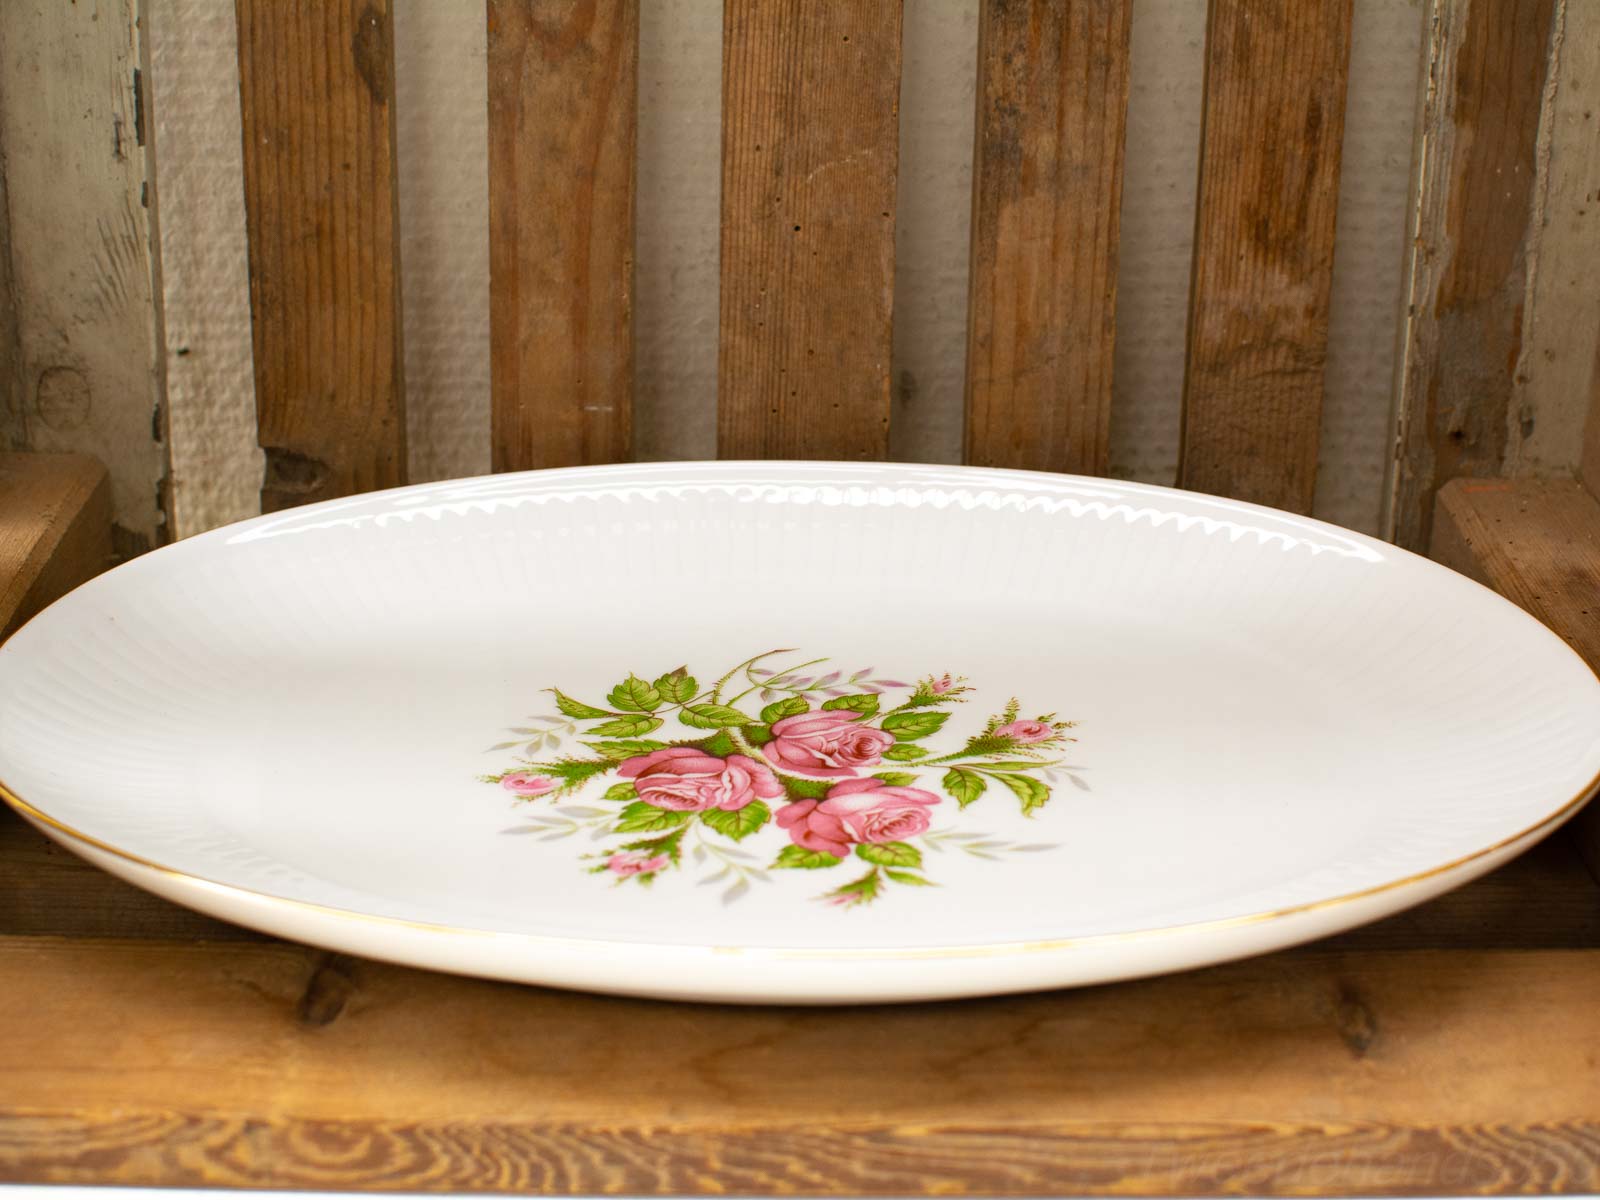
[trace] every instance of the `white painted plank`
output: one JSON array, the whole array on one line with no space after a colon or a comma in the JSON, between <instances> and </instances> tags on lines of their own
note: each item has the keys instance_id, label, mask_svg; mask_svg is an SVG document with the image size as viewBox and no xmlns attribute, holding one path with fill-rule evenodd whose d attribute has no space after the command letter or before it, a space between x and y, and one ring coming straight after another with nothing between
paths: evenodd
<instances>
[{"instance_id":1,"label":"white painted plank","mask_svg":"<svg viewBox=\"0 0 1600 1200\"><path fill-rule=\"evenodd\" d=\"M99 458L110 469L119 551L129 554L159 541L163 519L157 498L165 455L157 437L148 221L140 200L146 157L139 143L132 77L140 56L130 0L102 0L66 6L54 0L3 0L0 4L0 144L4 149L25 445L34 450L84 452Z\"/></svg>"},{"instance_id":2,"label":"white painted plank","mask_svg":"<svg viewBox=\"0 0 1600 1200\"><path fill-rule=\"evenodd\" d=\"M164 328L163 348L171 466L171 504L175 537L184 537L259 513L263 466L257 435L243 191L239 83L234 5L205 0L146 0L151 107L155 138L157 215L160 226Z\"/></svg>"}]
</instances>

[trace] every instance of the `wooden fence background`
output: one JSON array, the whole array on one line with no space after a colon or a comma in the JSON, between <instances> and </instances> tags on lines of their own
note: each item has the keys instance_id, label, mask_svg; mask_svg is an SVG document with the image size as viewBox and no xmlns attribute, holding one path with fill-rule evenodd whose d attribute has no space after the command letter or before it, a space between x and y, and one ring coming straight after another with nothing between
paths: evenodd
<instances>
[{"instance_id":1,"label":"wooden fence background","mask_svg":"<svg viewBox=\"0 0 1600 1200\"><path fill-rule=\"evenodd\" d=\"M992 0L854 1L820 9L754 0L430 5L421 0L285 6L260 0L101 0L68 8L30 0L0 14L0 137L9 167L7 260L0 276L1 433L12 448L88 450L110 463L123 554L250 512L440 474L664 455L906 457L1124 475L1260 500L1426 544L1435 489L1453 475L1572 475L1593 380L1600 297L1583 279L1600 179L1592 106L1600 12L1554 0L1213 0L1050 0L1022 6ZM674 188L698 196L699 232L672 229ZM693 179L662 170L662 147L695 157ZM481 254L440 255L441 232Z\"/></svg>"}]
</instances>

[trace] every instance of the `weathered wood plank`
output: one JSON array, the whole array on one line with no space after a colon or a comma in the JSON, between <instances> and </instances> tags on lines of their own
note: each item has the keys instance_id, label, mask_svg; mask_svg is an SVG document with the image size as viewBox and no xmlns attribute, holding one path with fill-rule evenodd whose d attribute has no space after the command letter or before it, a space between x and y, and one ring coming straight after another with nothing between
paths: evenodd
<instances>
[{"instance_id":1,"label":"weathered wood plank","mask_svg":"<svg viewBox=\"0 0 1600 1200\"><path fill-rule=\"evenodd\" d=\"M1595 361L1591 374L1589 404L1584 430L1584 438L1581 450L1580 477L1590 493L1600 498L1600 343L1597 343Z\"/></svg>"},{"instance_id":2,"label":"weathered wood plank","mask_svg":"<svg viewBox=\"0 0 1600 1200\"><path fill-rule=\"evenodd\" d=\"M1565 838L1552 838L1487 876L1418 907L1292 953L1320 953L1327 950L1466 949L1546 949L1600 947L1600 888ZM135 888L70 853L0 805L0 934L68 937L263 940L268 936L218 921Z\"/></svg>"},{"instance_id":3,"label":"weathered wood plank","mask_svg":"<svg viewBox=\"0 0 1600 1200\"><path fill-rule=\"evenodd\" d=\"M594 0L578 5L554 0L488 0L490 279L490 332L493 468L508 470L627 460L631 449L633 348L632 316L637 98L638 0Z\"/></svg>"},{"instance_id":4,"label":"weathered wood plank","mask_svg":"<svg viewBox=\"0 0 1600 1200\"><path fill-rule=\"evenodd\" d=\"M0 938L0 1181L663 1194L806 1192L812 1194L1365 1194L1594 1191L1600 1184L1600 1085L1582 1047L1600 974L1600 950L1283 955L1159 980L1035 996L885 1009L774 1009L676 1005L575 995L434 975L277 944L183 945Z\"/></svg>"},{"instance_id":5,"label":"weathered wood plank","mask_svg":"<svg viewBox=\"0 0 1600 1200\"><path fill-rule=\"evenodd\" d=\"M985 0L980 13L978 102L966 392L966 461L975 464L1100 474L1107 469L1124 132L1127 106L1131 0L1059 0L1031 5Z\"/></svg>"},{"instance_id":6,"label":"weathered wood plank","mask_svg":"<svg viewBox=\"0 0 1600 1200\"><path fill-rule=\"evenodd\" d=\"M91 457L73 454L0 454L0 641L49 603L113 564L110 487L106 469Z\"/></svg>"},{"instance_id":7,"label":"weathered wood plank","mask_svg":"<svg viewBox=\"0 0 1600 1200\"><path fill-rule=\"evenodd\" d=\"M332 0L325 4L236 0L257 415L266 466L261 505L264 511L404 483L406 460L394 142L392 17L387 0Z\"/></svg>"},{"instance_id":8,"label":"weathered wood plank","mask_svg":"<svg viewBox=\"0 0 1600 1200\"><path fill-rule=\"evenodd\" d=\"M1508 413L1522 341L1527 281L1526 247L1537 184L1537 137L1550 64L1549 43L1556 0L1430 0L1428 81L1422 117L1418 187L1412 219L1398 402L1397 455L1387 527L1395 541L1410 549L1423 549L1429 542L1435 494L1442 483L1459 476L1497 476L1505 463Z\"/></svg>"},{"instance_id":9,"label":"weathered wood plank","mask_svg":"<svg viewBox=\"0 0 1600 1200\"><path fill-rule=\"evenodd\" d=\"M1207 29L1205 98L1179 472L1180 486L1309 513L1315 487L1352 11L1350 0L1282 0L1245 4L1212 0Z\"/></svg>"},{"instance_id":10,"label":"weathered wood plank","mask_svg":"<svg viewBox=\"0 0 1600 1200\"><path fill-rule=\"evenodd\" d=\"M0 314L0 347L14 333L13 378L0 383L0 397L13 403L0 417L0 449L89 455L106 466L111 478L114 544L120 557L132 557L164 541L162 485L166 470L152 305L152 221L145 200L151 162L139 79L142 6L134 0L98 0L94 4L8 3L0 2L0 145L3 149L5 222L0 248L10 280L13 308Z\"/></svg>"},{"instance_id":11,"label":"weathered wood plank","mask_svg":"<svg viewBox=\"0 0 1600 1200\"><path fill-rule=\"evenodd\" d=\"M0 803L0 935L79 937L198 938L217 940L264 940L266 936L170 903L150 893L146 893L97 868L36 831L18 815Z\"/></svg>"},{"instance_id":12,"label":"weathered wood plank","mask_svg":"<svg viewBox=\"0 0 1600 1200\"><path fill-rule=\"evenodd\" d=\"M1595 669L1600 672L1600 503L1576 481L1518 481L1458 479L1441 487L1432 529L1431 557L1495 589L1556 631ZM1591 805L1576 821L1574 834L1596 876L1600 880L1600 810Z\"/></svg>"},{"instance_id":13,"label":"weathered wood plank","mask_svg":"<svg viewBox=\"0 0 1600 1200\"><path fill-rule=\"evenodd\" d=\"M824 6L793 0L728 0L725 7L718 453L723 457L879 459L887 454L902 7L900 0L847 0Z\"/></svg>"}]
</instances>

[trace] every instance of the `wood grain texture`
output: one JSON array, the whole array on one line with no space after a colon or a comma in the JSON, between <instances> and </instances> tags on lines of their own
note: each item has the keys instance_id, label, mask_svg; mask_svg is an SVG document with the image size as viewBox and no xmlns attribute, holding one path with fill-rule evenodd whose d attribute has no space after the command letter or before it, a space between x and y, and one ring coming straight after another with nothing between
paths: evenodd
<instances>
[{"instance_id":1,"label":"wood grain texture","mask_svg":"<svg viewBox=\"0 0 1600 1200\"><path fill-rule=\"evenodd\" d=\"M727 0L724 11L723 137L718 452L721 457L879 459L887 455L900 71L901 0L846 0L823 6L796 0Z\"/></svg>"},{"instance_id":2,"label":"wood grain texture","mask_svg":"<svg viewBox=\"0 0 1600 1200\"><path fill-rule=\"evenodd\" d=\"M0 935L238 940L264 940L266 936L170 903L101 871L34 829L18 815L0 803Z\"/></svg>"},{"instance_id":3,"label":"wood grain texture","mask_svg":"<svg viewBox=\"0 0 1600 1200\"><path fill-rule=\"evenodd\" d=\"M632 314L637 106L638 0L488 0L490 283L490 334L493 467L495 471L625 461L631 453L633 346Z\"/></svg>"},{"instance_id":4,"label":"wood grain texture","mask_svg":"<svg viewBox=\"0 0 1600 1200\"><path fill-rule=\"evenodd\" d=\"M1131 0L1047 0L1041 3L985 0L981 10L966 395L966 462L976 464L1104 475L1108 463L1118 244L1128 80Z\"/></svg>"},{"instance_id":5,"label":"wood grain texture","mask_svg":"<svg viewBox=\"0 0 1600 1200\"><path fill-rule=\"evenodd\" d=\"M0 1076L0 1181L566 1192L805 1194L1379 1194L1594 1190L1600 1183L1600 1100L1591 999L1600 983L1600 950L1281 955L1164 979L1027 997L879 1009L776 1009L675 1005L559 993L416 972L280 944L209 946L0 938Z\"/></svg>"},{"instance_id":6,"label":"wood grain texture","mask_svg":"<svg viewBox=\"0 0 1600 1200\"><path fill-rule=\"evenodd\" d=\"M1273 0L1251 3L1211 0L1207 27L1205 93L1179 470L1179 486L1307 513L1311 510L1316 476L1351 25L1352 0Z\"/></svg>"},{"instance_id":7,"label":"wood grain texture","mask_svg":"<svg viewBox=\"0 0 1600 1200\"><path fill-rule=\"evenodd\" d=\"M0 455L0 641L51 602L113 564L110 486L105 467L86 455L4 453Z\"/></svg>"},{"instance_id":8,"label":"wood grain texture","mask_svg":"<svg viewBox=\"0 0 1600 1200\"><path fill-rule=\"evenodd\" d=\"M1555 836L1487 876L1418 907L1338 935L1299 953L1320 953L1328 950L1493 949L1550 949L1600 947L1600 889L1567 839ZM120 938L199 938L211 940L269 940L266 935L218 921L131 886L70 853L0 805L0 935Z\"/></svg>"},{"instance_id":9,"label":"wood grain texture","mask_svg":"<svg viewBox=\"0 0 1600 1200\"><path fill-rule=\"evenodd\" d=\"M1580 478L1591 493L1600 498L1600 342L1597 342L1595 362L1591 373L1588 408L1584 427L1583 444L1581 449Z\"/></svg>"},{"instance_id":10,"label":"wood grain texture","mask_svg":"<svg viewBox=\"0 0 1600 1200\"><path fill-rule=\"evenodd\" d=\"M406 460L395 167L392 15L387 0L331 0L327 3L236 0L257 417L266 466L262 495L263 511L404 483Z\"/></svg>"},{"instance_id":11,"label":"wood grain texture","mask_svg":"<svg viewBox=\"0 0 1600 1200\"><path fill-rule=\"evenodd\" d=\"M1526 247L1537 184L1537 140L1550 63L1549 46L1555 0L1430 0L1428 81L1420 132L1418 190L1414 202L1399 377L1397 450L1387 530L1400 545L1419 551L1429 545L1435 494L1442 483L1459 476L1496 476L1504 467L1508 438L1508 406L1515 387L1527 290Z\"/></svg>"},{"instance_id":12,"label":"wood grain texture","mask_svg":"<svg viewBox=\"0 0 1600 1200\"><path fill-rule=\"evenodd\" d=\"M1516 481L1458 479L1441 487L1432 529L1431 557L1495 589L1556 631L1595 669L1600 672L1600 501L1574 481ZM1574 837L1600 880L1600 810L1592 804L1575 822Z\"/></svg>"}]
</instances>

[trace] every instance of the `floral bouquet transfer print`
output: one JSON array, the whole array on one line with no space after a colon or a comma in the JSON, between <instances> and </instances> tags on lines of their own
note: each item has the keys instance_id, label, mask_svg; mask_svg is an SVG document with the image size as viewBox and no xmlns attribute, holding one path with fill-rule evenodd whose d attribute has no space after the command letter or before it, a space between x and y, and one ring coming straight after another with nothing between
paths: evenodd
<instances>
[{"instance_id":1,"label":"floral bouquet transfer print","mask_svg":"<svg viewBox=\"0 0 1600 1200\"><path fill-rule=\"evenodd\" d=\"M483 777L534 808L527 823L505 831L552 840L583 834L602 848L580 857L592 874L645 885L670 872L689 869L733 903L780 869L829 872L825 902L847 908L875 901L895 886L932 887L926 863L928 853L960 852L983 859L1050 849L1049 843L1011 843L957 827L952 820L987 794L1010 794L1029 817L1050 801L1055 782L1088 786L1061 757L1074 724L1051 713L1026 718L1013 698L960 746L942 748L937 741L954 705L966 703L975 691L960 677L929 675L914 683L876 676L870 667L850 673L826 669L827 659L772 666L795 651L775 649L741 662L706 688L683 666L649 681L632 673L608 693L605 708L552 689L556 711L510 731L518 737L490 748L522 752L516 767Z\"/></svg>"}]
</instances>

